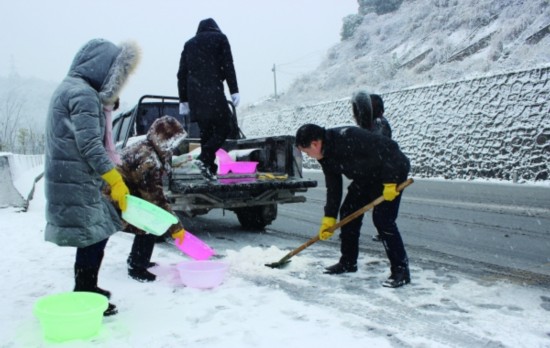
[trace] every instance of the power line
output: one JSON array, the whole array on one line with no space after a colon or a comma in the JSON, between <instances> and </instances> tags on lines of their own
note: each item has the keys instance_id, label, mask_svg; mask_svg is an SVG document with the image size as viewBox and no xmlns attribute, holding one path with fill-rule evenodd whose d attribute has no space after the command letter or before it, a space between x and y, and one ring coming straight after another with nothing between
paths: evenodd
<instances>
[{"instance_id":1,"label":"power line","mask_svg":"<svg viewBox=\"0 0 550 348\"><path fill-rule=\"evenodd\" d=\"M326 50L317 50L308 53L294 60L284 63L276 64L280 67L281 66L293 64L302 60L313 56L313 54L317 54L322 52L326 52ZM319 57L319 55L316 55L316 57Z\"/></svg>"},{"instance_id":2,"label":"power line","mask_svg":"<svg viewBox=\"0 0 550 348\"><path fill-rule=\"evenodd\" d=\"M275 99L278 97L277 92L277 75L276 77L277 72L282 73L288 75L295 75L303 73L306 68L310 68L313 61L310 63L303 63L303 60L307 58L312 58L315 53L315 58L316 60L320 59L319 54L322 50L317 50L308 53L294 60L285 63L277 64L273 63L272 69L274 81L274 95ZM285 69L281 70L280 67L285 65L287 68L300 70L293 72ZM296 64L300 62L301 65L296 68ZM295 65L290 67L289 65Z\"/></svg>"}]
</instances>

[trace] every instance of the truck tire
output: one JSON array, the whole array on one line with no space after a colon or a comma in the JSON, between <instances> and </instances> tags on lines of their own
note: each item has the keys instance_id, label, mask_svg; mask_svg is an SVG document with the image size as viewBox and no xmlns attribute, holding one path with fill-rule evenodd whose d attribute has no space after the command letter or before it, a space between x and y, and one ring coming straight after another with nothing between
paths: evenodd
<instances>
[{"instance_id":1,"label":"truck tire","mask_svg":"<svg viewBox=\"0 0 550 348\"><path fill-rule=\"evenodd\" d=\"M270 205L255 206L249 207L236 209L235 212L241 225L245 229L264 229L266 225L271 224L273 220L277 217L277 204L272 204Z\"/></svg>"}]
</instances>

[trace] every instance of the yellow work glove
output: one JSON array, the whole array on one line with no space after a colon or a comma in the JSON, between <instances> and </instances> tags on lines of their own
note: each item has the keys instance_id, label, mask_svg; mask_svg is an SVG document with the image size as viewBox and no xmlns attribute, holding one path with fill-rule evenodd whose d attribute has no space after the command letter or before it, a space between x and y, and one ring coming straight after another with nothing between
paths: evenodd
<instances>
[{"instance_id":1,"label":"yellow work glove","mask_svg":"<svg viewBox=\"0 0 550 348\"><path fill-rule=\"evenodd\" d=\"M388 183L390 184L383 184L384 188L383 192L383 196L386 201L393 201L399 194L399 192L395 189L397 188L397 184L393 183Z\"/></svg>"},{"instance_id":2,"label":"yellow work glove","mask_svg":"<svg viewBox=\"0 0 550 348\"><path fill-rule=\"evenodd\" d=\"M331 232L326 229L328 229L336 224L336 219L332 217L328 217L327 216L323 217L321 222L321 226L319 230L319 239L324 241L329 239L333 236L334 232L334 231Z\"/></svg>"},{"instance_id":3,"label":"yellow work glove","mask_svg":"<svg viewBox=\"0 0 550 348\"><path fill-rule=\"evenodd\" d=\"M183 243L186 230L182 229L178 231L173 233L171 236L176 240L177 244L177 245L181 245Z\"/></svg>"},{"instance_id":4,"label":"yellow work glove","mask_svg":"<svg viewBox=\"0 0 550 348\"><path fill-rule=\"evenodd\" d=\"M258 179L265 180L284 180L288 179L288 174L280 175L275 175L271 173L259 173L257 176Z\"/></svg>"},{"instance_id":5,"label":"yellow work glove","mask_svg":"<svg viewBox=\"0 0 550 348\"><path fill-rule=\"evenodd\" d=\"M129 194L129 190L124 182L122 177L118 171L114 168L101 176L111 187L111 198L118 203L119 207L121 211L125 211L127 207L127 201L125 196Z\"/></svg>"}]
</instances>

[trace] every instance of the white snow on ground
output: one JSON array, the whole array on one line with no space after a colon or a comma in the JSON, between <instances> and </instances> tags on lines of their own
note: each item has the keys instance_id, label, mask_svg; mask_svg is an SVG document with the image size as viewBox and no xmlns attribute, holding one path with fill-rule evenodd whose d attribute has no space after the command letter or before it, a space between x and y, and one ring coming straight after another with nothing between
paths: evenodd
<instances>
[{"instance_id":1,"label":"white snow on ground","mask_svg":"<svg viewBox=\"0 0 550 348\"><path fill-rule=\"evenodd\" d=\"M321 272L318 258L306 252L294 256L291 265L283 269L265 268L264 263L277 261L289 252L274 246L264 247L242 246L239 250L225 249L222 241L208 240L222 258L231 265L225 283L214 289L202 290L187 288L180 283L175 264L188 258L174 247L166 244L157 245L152 259L161 265L153 270L159 277L154 283L139 283L127 277L126 260L133 236L123 233L115 234L108 243L100 277L100 286L113 291L113 302L119 307L119 314L105 319L98 336L88 341L74 341L61 344L44 343L39 323L32 313L34 302L42 296L71 290L73 286L73 267L75 248L63 248L44 241L44 193L41 179L27 213L19 212L13 208L0 209L0 233L5 241L0 246L2 283L0 301L0 347L224 347L395 347L397 342L416 347L449 347L448 335L456 335L456 346L462 346L472 337L490 346L519 347L550 347L550 299L546 290L525 285L461 278L453 274L413 267L414 283L400 289L387 289L378 285L387 270L383 260L365 254L360 263L370 265L355 274L341 277L315 276ZM313 301L299 299L292 291L307 294ZM377 264L382 264L383 274L373 271ZM360 289L355 293L345 290L352 287Z\"/></svg>"}]
</instances>

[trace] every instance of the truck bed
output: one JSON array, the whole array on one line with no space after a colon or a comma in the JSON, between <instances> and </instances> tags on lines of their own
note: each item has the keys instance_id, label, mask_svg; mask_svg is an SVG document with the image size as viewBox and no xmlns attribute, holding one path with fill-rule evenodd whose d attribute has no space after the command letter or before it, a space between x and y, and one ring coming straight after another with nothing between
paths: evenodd
<instances>
[{"instance_id":1,"label":"truck bed","mask_svg":"<svg viewBox=\"0 0 550 348\"><path fill-rule=\"evenodd\" d=\"M216 192L220 193L227 192L250 191L260 191L286 189L301 191L301 189L305 189L317 186L317 181L295 177L289 177L284 180L276 179L268 179L258 178L262 174L250 176L218 176L218 180L213 182L206 181L201 175L193 175L192 177L188 174L180 175L175 171L170 182L170 190L174 193L182 194L201 193L209 193Z\"/></svg>"}]
</instances>

